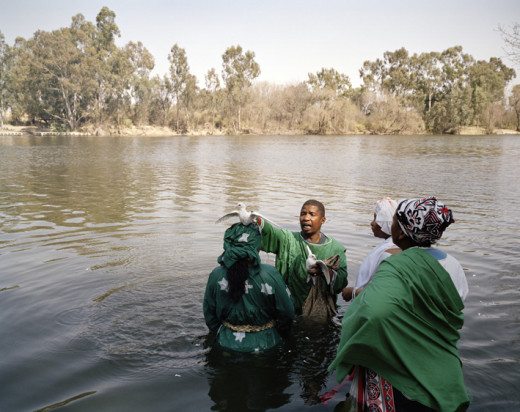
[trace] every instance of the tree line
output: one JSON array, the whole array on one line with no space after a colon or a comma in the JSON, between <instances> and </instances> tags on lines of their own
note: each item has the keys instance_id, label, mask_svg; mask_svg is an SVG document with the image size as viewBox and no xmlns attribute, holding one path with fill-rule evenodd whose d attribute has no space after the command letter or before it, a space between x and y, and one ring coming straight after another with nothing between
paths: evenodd
<instances>
[{"instance_id":1,"label":"tree line","mask_svg":"<svg viewBox=\"0 0 520 412\"><path fill-rule=\"evenodd\" d=\"M255 81L261 73L253 51L244 51L240 45L228 47L223 54L220 74L214 67L208 70L203 84L191 73L186 51L175 43L168 56L169 72L162 76L150 74L155 66L153 57L141 42L131 42L119 48L114 41L120 34L113 11L104 6L96 17L96 23L87 21L81 13L73 16L70 26L49 32L38 30L30 39L18 38L9 46L0 31L0 127L4 118L15 124L38 124L57 130L88 130L100 133L135 126L151 125L168 127L179 133L197 132L214 133L295 133L334 134L369 133L380 134L457 133L465 126L480 126L491 132L499 127L520 130L520 84L506 94L507 86L517 74L498 58L492 57L488 61L476 60L458 45L441 52L429 52L411 55L405 48L385 52L382 58L364 62L360 70L362 86L354 88L349 77L332 68L323 68L318 72L308 74L308 81L285 86ZM512 38L503 30L506 42Z\"/></svg>"}]
</instances>

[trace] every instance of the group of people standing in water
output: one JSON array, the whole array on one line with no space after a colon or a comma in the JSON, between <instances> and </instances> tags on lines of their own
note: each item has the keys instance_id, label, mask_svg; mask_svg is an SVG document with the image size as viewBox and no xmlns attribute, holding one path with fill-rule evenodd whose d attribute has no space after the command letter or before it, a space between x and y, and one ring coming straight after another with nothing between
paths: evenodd
<instances>
[{"instance_id":1,"label":"group of people standing in water","mask_svg":"<svg viewBox=\"0 0 520 412\"><path fill-rule=\"evenodd\" d=\"M469 405L457 345L464 319L462 311L468 288L464 271L456 259L432 245L440 239L445 229L454 221L452 211L433 196L397 202L387 197L376 202L371 228L375 236L383 241L371 251L362 263L354 286L348 286L346 250L338 241L320 231L326 219L324 204L315 200L305 201L300 212L300 232L294 232L280 228L261 218L248 225L238 223L225 230L224 250L208 280L204 297L203 312L208 329L217 334L217 343L223 350L242 352L264 351L279 345L289 333L294 316L300 316L315 294L311 292L317 283L336 306L339 293L349 303L342 320L341 338L336 357L329 367L329 371L335 370L338 382L351 382L349 393L358 411L465 411ZM261 263L259 250L277 255L275 267ZM323 264L309 264L310 254L314 260ZM335 264L328 264L333 256Z\"/></svg>"}]
</instances>

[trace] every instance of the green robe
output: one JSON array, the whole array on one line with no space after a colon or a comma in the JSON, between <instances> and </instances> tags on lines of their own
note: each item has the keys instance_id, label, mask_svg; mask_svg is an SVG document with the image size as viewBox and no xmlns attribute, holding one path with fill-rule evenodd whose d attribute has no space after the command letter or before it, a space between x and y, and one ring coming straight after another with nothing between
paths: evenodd
<instances>
[{"instance_id":1,"label":"green robe","mask_svg":"<svg viewBox=\"0 0 520 412\"><path fill-rule=\"evenodd\" d=\"M336 357L328 369L337 369L337 379L340 383L355 364L370 368L392 384L397 389L418 402L439 411L454 411L465 410L470 403L464 386L461 362L458 355L457 344L464 319L462 311L464 305L449 275L433 256L418 248L411 248L384 260L371 281L347 309L342 322L342 334Z\"/></svg>"},{"instance_id":2,"label":"green robe","mask_svg":"<svg viewBox=\"0 0 520 412\"><path fill-rule=\"evenodd\" d=\"M210 330L218 333L218 342L223 348L243 352L251 352L265 350L273 347L282 341L281 335L289 330L294 316L294 308L290 294L280 275L274 267L262 264L258 266L249 268L249 275L245 287L246 291L238 302L234 303L229 296L226 269L222 266L215 268L211 273L208 280L204 297L203 308L205 322ZM270 320L275 320L276 326L262 331L254 332L237 332L223 325L224 321L234 326L247 325L259 326L267 324Z\"/></svg>"},{"instance_id":3,"label":"green robe","mask_svg":"<svg viewBox=\"0 0 520 412\"><path fill-rule=\"evenodd\" d=\"M347 276L347 265L345 252L346 250L341 244L331 237L327 237L326 241L321 244L315 244L306 242L302 237L299 232L292 232L288 230L274 227L268 222L264 220L264 225L262 231L263 236L261 250L270 253L276 254L276 267L287 285L293 297L296 313L301 314L303 304L309 293L311 288L311 284L307 282L308 273L306 267L306 260L308 256L307 245L316 256L317 260L323 260L336 254L340 256L340 265L337 273L337 277L333 286L334 295L333 297L335 304L337 300L337 296L348 283ZM323 280L325 289L325 281Z\"/></svg>"}]
</instances>

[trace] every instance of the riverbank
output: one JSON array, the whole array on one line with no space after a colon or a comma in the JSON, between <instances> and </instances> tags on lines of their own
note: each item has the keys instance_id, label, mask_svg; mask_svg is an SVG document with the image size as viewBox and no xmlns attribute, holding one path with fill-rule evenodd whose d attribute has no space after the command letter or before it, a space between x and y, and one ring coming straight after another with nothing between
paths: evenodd
<instances>
[{"instance_id":1,"label":"riverbank","mask_svg":"<svg viewBox=\"0 0 520 412\"><path fill-rule=\"evenodd\" d=\"M212 129L204 129L182 133L178 133L169 127L153 126L135 126L118 129L115 127L104 129L100 128L88 127L79 131L63 132L50 130L50 128L44 128L33 126L4 125L0 130L0 135L25 135L44 136L48 135L57 136L141 136L156 137L179 136L209 136L213 135L218 136L231 135L236 134L226 130ZM282 131L278 130L261 130L245 129L239 134L244 135L300 135L303 133L298 130L286 130ZM473 135L477 136L490 134L484 127L469 126L461 128L459 135ZM511 129L495 129L492 135L515 135L520 134L518 131ZM354 135L367 134L371 133L357 133Z\"/></svg>"}]
</instances>

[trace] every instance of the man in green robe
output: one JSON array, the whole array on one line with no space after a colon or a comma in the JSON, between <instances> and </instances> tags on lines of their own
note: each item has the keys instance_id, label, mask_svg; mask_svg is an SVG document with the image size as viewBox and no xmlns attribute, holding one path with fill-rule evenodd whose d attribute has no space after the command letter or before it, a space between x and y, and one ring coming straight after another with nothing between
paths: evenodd
<instances>
[{"instance_id":1,"label":"man in green robe","mask_svg":"<svg viewBox=\"0 0 520 412\"><path fill-rule=\"evenodd\" d=\"M306 266L306 262L308 255L308 246L318 260L324 260L334 255L340 255L339 269L328 274L330 278L330 286L325 284L325 279L320 279L326 288L332 288L334 302L338 301L337 296L348 283L347 274L346 249L341 244L331 237L327 236L321 232L321 228L326 219L325 214L325 209L322 203L315 200L309 200L302 206L299 219L301 232L293 232L275 227L266 220L262 220L262 231L263 239L261 249L266 252L276 254L276 266L292 295L297 315L302 313L302 307L311 289L311 282L308 281L309 273ZM315 275L316 270L310 272Z\"/></svg>"},{"instance_id":2,"label":"man in green robe","mask_svg":"<svg viewBox=\"0 0 520 412\"><path fill-rule=\"evenodd\" d=\"M342 334L336 357L329 368L330 372L336 368L337 381L341 383L354 366L369 369L390 384L384 387L394 390L396 403L386 410L400 411L399 402L416 404L407 410L430 410L448 412L467 410L469 400L464 386L461 362L458 355L457 346L464 320L462 310L464 306L462 298L467 290L464 274L459 270L453 270L458 264L453 258L450 264L445 263L450 256L441 251L430 247L453 220L450 210L434 198L403 200L399 205L392 226L392 240L404 251L382 261L378 270L371 281L346 310L342 323ZM382 403L387 406L383 395Z\"/></svg>"},{"instance_id":3,"label":"man in green robe","mask_svg":"<svg viewBox=\"0 0 520 412\"><path fill-rule=\"evenodd\" d=\"M246 226L238 223L230 227L226 232L224 240L224 253L217 259L221 265L212 271L207 283L203 304L205 322L211 331L218 333L217 339L220 346L226 349L242 352L256 352L271 348L282 342L282 337L290 329L294 315L294 309L290 293L278 272L274 267L262 264L258 252L262 239L257 223Z\"/></svg>"}]
</instances>

